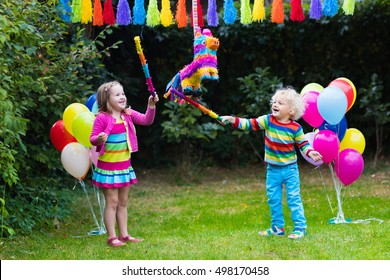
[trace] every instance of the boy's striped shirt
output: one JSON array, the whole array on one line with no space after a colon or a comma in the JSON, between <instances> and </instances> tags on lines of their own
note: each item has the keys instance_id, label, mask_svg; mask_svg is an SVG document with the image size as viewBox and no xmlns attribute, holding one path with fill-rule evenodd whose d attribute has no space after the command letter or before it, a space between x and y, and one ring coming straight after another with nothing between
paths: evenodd
<instances>
[{"instance_id":1,"label":"boy's striped shirt","mask_svg":"<svg viewBox=\"0 0 390 280\"><path fill-rule=\"evenodd\" d=\"M256 118L240 118L236 117L233 127L243 130L256 131L261 130L265 130L265 161L270 164L277 165L286 165L296 163L297 159L295 145L306 155L313 150L304 136L303 130L300 124L292 120L288 123L281 123L271 114L265 115Z\"/></svg>"}]
</instances>

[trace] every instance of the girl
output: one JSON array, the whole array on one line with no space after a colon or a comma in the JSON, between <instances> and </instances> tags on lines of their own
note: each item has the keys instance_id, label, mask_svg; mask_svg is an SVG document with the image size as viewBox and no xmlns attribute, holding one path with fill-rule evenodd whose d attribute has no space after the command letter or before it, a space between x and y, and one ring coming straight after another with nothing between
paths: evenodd
<instances>
[{"instance_id":1,"label":"girl","mask_svg":"<svg viewBox=\"0 0 390 280\"><path fill-rule=\"evenodd\" d=\"M131 153L138 151L138 144L134 124L141 125L151 125L154 120L156 109L155 105L159 99L157 95L149 97L147 109L145 115L127 107L127 99L122 86L119 82L114 81L102 84L97 91L98 114L95 119L90 137L90 141L92 145L96 146L96 151L99 155L97 163L92 179L92 183L96 186L102 188L105 197L106 203L104 214L104 220L107 231L108 237L107 243L111 246L124 246L128 242L139 242L143 239L135 238L129 235L127 226L128 218L128 212L127 208L128 194L131 185L137 183L137 179L131 164ZM119 236L116 235L116 222L118 225Z\"/></svg>"}]
</instances>

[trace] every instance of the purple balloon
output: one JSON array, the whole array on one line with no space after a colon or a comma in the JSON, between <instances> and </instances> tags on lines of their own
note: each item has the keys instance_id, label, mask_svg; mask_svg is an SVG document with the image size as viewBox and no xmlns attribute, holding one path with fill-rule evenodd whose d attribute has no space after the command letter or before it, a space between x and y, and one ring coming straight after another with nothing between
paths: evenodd
<instances>
[{"instance_id":1,"label":"purple balloon","mask_svg":"<svg viewBox=\"0 0 390 280\"><path fill-rule=\"evenodd\" d=\"M335 161L334 164L335 173L342 183L346 186L350 185L360 177L363 171L364 167L364 161L362 155L358 151L354 149L349 148L341 151Z\"/></svg>"},{"instance_id":2,"label":"purple balloon","mask_svg":"<svg viewBox=\"0 0 390 280\"><path fill-rule=\"evenodd\" d=\"M323 162L328 163L332 162L337 157L339 150L340 146L340 142L337 136L333 131L329 130L322 130L317 133L314 138L313 143L313 148L321 154Z\"/></svg>"},{"instance_id":3,"label":"purple balloon","mask_svg":"<svg viewBox=\"0 0 390 280\"><path fill-rule=\"evenodd\" d=\"M316 166L323 164L323 160L315 161L308 156L300 150L301 154L305 160L312 164ZM305 134L305 138L312 147L313 147L313 142L315 135L315 133L314 132L310 132Z\"/></svg>"}]
</instances>

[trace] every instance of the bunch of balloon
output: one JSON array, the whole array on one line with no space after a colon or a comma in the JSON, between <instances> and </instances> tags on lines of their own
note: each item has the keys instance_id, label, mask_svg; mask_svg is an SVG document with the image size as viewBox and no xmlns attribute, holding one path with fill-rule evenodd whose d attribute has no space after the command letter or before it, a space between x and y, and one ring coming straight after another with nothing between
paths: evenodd
<instances>
[{"instance_id":1,"label":"bunch of balloon","mask_svg":"<svg viewBox=\"0 0 390 280\"><path fill-rule=\"evenodd\" d=\"M311 83L305 86L300 93L306 107L305 111L302 117L309 125L313 127L314 132L307 133L305 137L315 150L321 153L322 157L322 161L318 162L314 162L305 155L302 154L307 161L314 165L319 166L324 163L328 164L331 172L338 203L338 212L337 216L329 221L331 223L340 223L351 222L351 219L345 219L344 214L342 210L341 195L342 184L346 186L350 185L360 177L364 168L364 161L362 156L365 146L365 140L363 135L357 128L348 128L347 121L345 115L348 110L352 107L356 99L356 88L349 79L341 77L334 80L325 88L316 83Z\"/></svg>"},{"instance_id":2,"label":"bunch of balloon","mask_svg":"<svg viewBox=\"0 0 390 280\"><path fill-rule=\"evenodd\" d=\"M102 234L106 232L104 227L103 218L103 209L101 202L99 191L95 187L93 188L99 204L101 219L101 223L98 222L90 199L83 180L87 175L91 165L91 150L92 146L89 140L92 129L95 116L94 112L92 111L93 107L96 102L96 97L90 108L80 103L73 103L67 106L63 113L63 118L54 123L50 131L50 137L53 145L61 154L61 162L65 170L76 179L81 186L85 194L95 222L98 228L93 230L89 234Z\"/></svg>"}]
</instances>

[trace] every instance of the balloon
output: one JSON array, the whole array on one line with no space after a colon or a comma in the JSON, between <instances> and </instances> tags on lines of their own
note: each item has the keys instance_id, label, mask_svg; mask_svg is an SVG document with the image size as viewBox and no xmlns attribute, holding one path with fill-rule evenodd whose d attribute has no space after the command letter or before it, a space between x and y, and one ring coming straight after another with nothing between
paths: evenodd
<instances>
[{"instance_id":1,"label":"balloon","mask_svg":"<svg viewBox=\"0 0 390 280\"><path fill-rule=\"evenodd\" d=\"M96 97L96 93L95 93L89 97L86 103L87 108L92 112L92 113L97 114L98 110L97 100Z\"/></svg>"},{"instance_id":2,"label":"balloon","mask_svg":"<svg viewBox=\"0 0 390 280\"><path fill-rule=\"evenodd\" d=\"M90 153L90 159L92 163L96 166L97 166L98 157L99 155L97 151L96 153L96 146L92 146Z\"/></svg>"},{"instance_id":3,"label":"balloon","mask_svg":"<svg viewBox=\"0 0 390 280\"><path fill-rule=\"evenodd\" d=\"M305 159L307 161L312 164L316 166L323 164L323 162L322 160L316 161L313 160L308 156L300 150L301 154ZM313 147L313 142L315 135L315 133L314 132L310 132L305 134L305 138L312 147Z\"/></svg>"},{"instance_id":4,"label":"balloon","mask_svg":"<svg viewBox=\"0 0 390 280\"><path fill-rule=\"evenodd\" d=\"M347 128L347 122L345 116L344 116L342 120L336 125L331 125L325 121L318 127L320 131L321 130L327 129L336 133L340 141L342 141L345 135Z\"/></svg>"},{"instance_id":5,"label":"balloon","mask_svg":"<svg viewBox=\"0 0 390 280\"><path fill-rule=\"evenodd\" d=\"M329 86L335 86L339 88L343 91L346 96L347 100L347 111L352 107L356 99L356 89L354 85L349 79L345 78L337 78L330 83Z\"/></svg>"},{"instance_id":6,"label":"balloon","mask_svg":"<svg viewBox=\"0 0 390 280\"><path fill-rule=\"evenodd\" d=\"M308 92L311 91L319 92L319 93L323 91L324 88L319 84L317 83L310 83L308 84L301 90L300 95L303 96Z\"/></svg>"},{"instance_id":7,"label":"balloon","mask_svg":"<svg viewBox=\"0 0 390 280\"><path fill-rule=\"evenodd\" d=\"M359 152L354 149L349 149L349 148L340 152L338 157L336 159L334 165L335 172L337 176L340 180L345 186L349 185L358 179L361 175L363 171L364 167L364 161L362 156Z\"/></svg>"},{"instance_id":8,"label":"balloon","mask_svg":"<svg viewBox=\"0 0 390 280\"><path fill-rule=\"evenodd\" d=\"M346 133L343 139L340 144L340 151L345 150L343 149L351 148L357 150L361 155L364 152L366 143L364 135L357 129L355 128L350 128L346 130Z\"/></svg>"},{"instance_id":9,"label":"balloon","mask_svg":"<svg viewBox=\"0 0 390 280\"><path fill-rule=\"evenodd\" d=\"M72 128L72 124L75 117L78 113L85 111L89 111L89 109L84 105L80 103L73 103L69 105L68 105L64 111L63 116L63 121L66 129L70 134L74 136Z\"/></svg>"},{"instance_id":10,"label":"balloon","mask_svg":"<svg viewBox=\"0 0 390 280\"><path fill-rule=\"evenodd\" d=\"M340 144L339 140L337 136L333 131L329 130L322 130L317 133L314 138L313 143L313 148L321 154L323 162L328 163L332 162L337 156L339 151Z\"/></svg>"},{"instance_id":11,"label":"balloon","mask_svg":"<svg viewBox=\"0 0 390 280\"><path fill-rule=\"evenodd\" d=\"M84 179L88 171L90 166L89 157L90 152L88 148L85 147L79 143L75 142L66 145L61 153L61 161L63 166L68 173L77 179Z\"/></svg>"},{"instance_id":12,"label":"balloon","mask_svg":"<svg viewBox=\"0 0 390 280\"><path fill-rule=\"evenodd\" d=\"M324 121L323 117L321 115L318 110L317 103L318 97L320 93L315 91L309 91L304 95L303 94L302 99L305 105L305 109L304 113L302 117L307 123L313 127L317 127L321 125Z\"/></svg>"},{"instance_id":13,"label":"balloon","mask_svg":"<svg viewBox=\"0 0 390 280\"><path fill-rule=\"evenodd\" d=\"M76 138L71 135L65 128L64 125L63 120L59 120L53 124L50 131L50 138L53 145L59 152L62 152L63 148L68 144L72 142L77 142Z\"/></svg>"},{"instance_id":14,"label":"balloon","mask_svg":"<svg viewBox=\"0 0 390 280\"><path fill-rule=\"evenodd\" d=\"M317 102L318 110L321 115L329 124L334 125L338 124L341 120L345 114L347 109L347 99L345 95L342 90L337 87L333 86L328 86L319 94Z\"/></svg>"},{"instance_id":15,"label":"balloon","mask_svg":"<svg viewBox=\"0 0 390 280\"><path fill-rule=\"evenodd\" d=\"M73 134L79 143L85 146L90 148L92 146L89 139L92 131L93 124L95 117L95 116L92 112L88 111L84 111L77 114L74 119L72 125Z\"/></svg>"}]
</instances>

